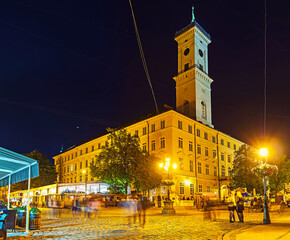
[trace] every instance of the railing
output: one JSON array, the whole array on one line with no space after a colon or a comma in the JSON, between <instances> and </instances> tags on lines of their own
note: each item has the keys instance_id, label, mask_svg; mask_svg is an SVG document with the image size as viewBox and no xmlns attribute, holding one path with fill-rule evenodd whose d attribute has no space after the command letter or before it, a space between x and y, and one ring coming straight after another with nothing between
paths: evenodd
<instances>
[{"instance_id":1,"label":"railing","mask_svg":"<svg viewBox=\"0 0 290 240\"><path fill-rule=\"evenodd\" d=\"M195 64L191 66L190 67L179 72L178 71L178 75L179 75L195 67L196 67L201 71L206 74L207 74L200 65Z\"/></svg>"}]
</instances>

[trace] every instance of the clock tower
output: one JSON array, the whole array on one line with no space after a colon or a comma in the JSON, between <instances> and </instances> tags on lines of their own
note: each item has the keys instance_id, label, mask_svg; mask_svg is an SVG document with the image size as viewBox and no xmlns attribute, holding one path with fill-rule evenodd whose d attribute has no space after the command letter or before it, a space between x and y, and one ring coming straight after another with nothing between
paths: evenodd
<instances>
[{"instance_id":1,"label":"clock tower","mask_svg":"<svg viewBox=\"0 0 290 240\"><path fill-rule=\"evenodd\" d=\"M191 23L187 26L175 34L175 39L178 44L178 74L173 78L176 82L176 107L177 111L187 116L213 128L212 122L211 105L211 84L213 81L208 75L208 45L211 41L210 35L196 22L193 15Z\"/></svg>"}]
</instances>

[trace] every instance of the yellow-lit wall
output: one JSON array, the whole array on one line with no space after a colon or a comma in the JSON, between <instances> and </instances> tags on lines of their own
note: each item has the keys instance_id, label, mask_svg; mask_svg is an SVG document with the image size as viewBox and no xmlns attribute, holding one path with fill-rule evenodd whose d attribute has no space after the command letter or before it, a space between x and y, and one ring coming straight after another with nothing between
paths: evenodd
<instances>
[{"instance_id":1,"label":"yellow-lit wall","mask_svg":"<svg viewBox=\"0 0 290 240\"><path fill-rule=\"evenodd\" d=\"M137 131L140 138L141 147L146 143L146 149L151 154L155 154L162 161L168 157L179 166L174 170L173 177L176 185L171 188L173 193L180 195L180 183L184 183L184 195L187 197L191 196L190 191L190 184L193 184L194 192L217 192L219 187L218 178L218 173L214 176L214 165L219 169L219 175L226 183L220 182L220 187L224 184L228 184L228 167L232 168L234 156L234 145L237 150L243 143L225 134L204 125L172 110L166 112L131 125L126 128L129 133L133 134ZM66 151L54 157L56 166L59 173L59 178L63 183L74 182L80 182L80 176L82 175L82 182L86 181L82 170L89 172L89 165L85 168L85 162L87 159L89 164L100 151L97 146L104 146L107 139L107 134ZM161 148L161 138L165 138L165 147ZM178 139L182 137L183 147L179 147ZM222 166L225 166L225 177L222 177ZM165 121L165 128L161 129L161 121ZM198 163L201 163L201 173L198 172ZM178 128L178 121L182 122L182 129ZM155 150L152 150L152 143L155 139ZM192 151L189 150L189 142L192 141ZM200 153L196 152L199 144L202 152ZM213 150L215 150L217 155L215 159L213 156ZM193 161L193 168L190 170L190 161ZM152 133L152 125L155 124L155 131ZM208 156L205 155L205 148L208 148ZM189 133L189 125L192 129L192 133ZM147 129L145 134L143 134L143 128ZM93 180L89 174L88 181ZM224 160L220 159L223 152ZM160 194L159 188L155 194ZM205 140L205 132L208 136ZM228 162L228 156L230 156L230 162ZM82 161L82 169L79 168ZM73 165L73 171L71 171L71 165ZM168 175L164 173L164 179ZM77 164L77 168L75 171L75 164ZM182 170L180 165L184 165ZM206 170L208 164L208 174ZM196 134L199 130L199 136ZM212 141L214 136L215 142ZM69 167L69 172L66 171Z\"/></svg>"}]
</instances>

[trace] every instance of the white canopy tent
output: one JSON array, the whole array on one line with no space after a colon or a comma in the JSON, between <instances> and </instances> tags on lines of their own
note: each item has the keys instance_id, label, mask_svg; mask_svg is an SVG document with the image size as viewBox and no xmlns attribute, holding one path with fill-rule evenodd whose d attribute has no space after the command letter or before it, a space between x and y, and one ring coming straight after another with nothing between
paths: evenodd
<instances>
[{"instance_id":1,"label":"white canopy tent","mask_svg":"<svg viewBox=\"0 0 290 240\"><path fill-rule=\"evenodd\" d=\"M39 169L38 162L35 160L17 153L11 151L0 147L0 188L8 185L8 196L7 207L9 210L10 192L10 185L14 183L20 182L28 179L28 193L27 197L28 199L27 204L26 227L26 232L30 231L29 230L29 210L30 182L31 178L39 176Z\"/></svg>"}]
</instances>

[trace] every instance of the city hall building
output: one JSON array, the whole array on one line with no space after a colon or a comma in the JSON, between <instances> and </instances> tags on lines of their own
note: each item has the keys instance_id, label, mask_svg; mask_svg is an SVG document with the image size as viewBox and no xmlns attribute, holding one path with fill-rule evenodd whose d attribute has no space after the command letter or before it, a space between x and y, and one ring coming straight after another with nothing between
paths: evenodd
<instances>
[{"instance_id":1,"label":"city hall building","mask_svg":"<svg viewBox=\"0 0 290 240\"><path fill-rule=\"evenodd\" d=\"M197 194L214 195L224 198L229 180L229 176L233 167L234 153L244 143L228 135L215 129L212 120L211 97L211 85L213 81L208 74L208 45L211 41L211 37L194 19L190 24L175 34L175 39L178 44L178 73L174 78L176 85L176 111L167 106L161 113L148 115L129 125L124 126L130 134L139 135L141 148L158 157L162 163L168 157L172 163L177 163L177 168L170 171L170 175L175 184L169 188L173 197L177 196L188 198ZM58 173L58 183L65 190L80 188L88 194L100 192L105 192L108 186L91 177L89 167L91 162L95 161L103 146L107 144L108 133L91 139L71 147L54 157L55 163ZM165 186L150 191L152 196L160 195L165 197L167 193ZM164 179L167 179L167 172L164 172Z\"/></svg>"}]
</instances>

